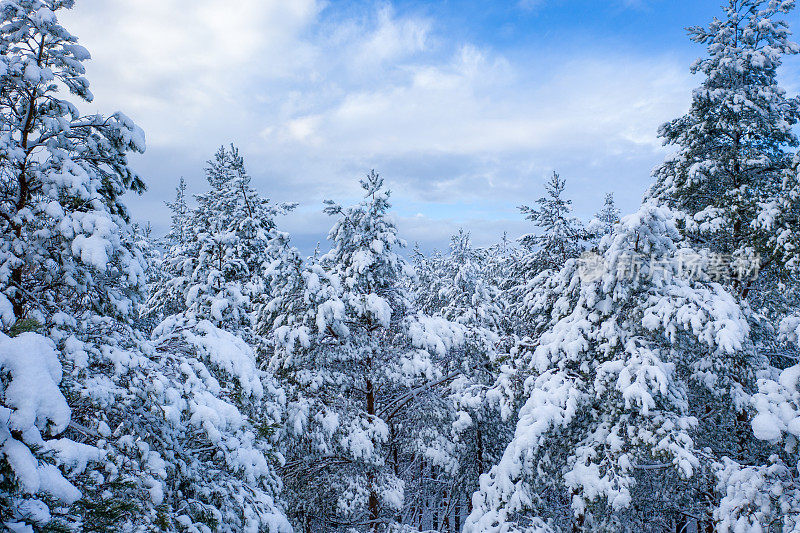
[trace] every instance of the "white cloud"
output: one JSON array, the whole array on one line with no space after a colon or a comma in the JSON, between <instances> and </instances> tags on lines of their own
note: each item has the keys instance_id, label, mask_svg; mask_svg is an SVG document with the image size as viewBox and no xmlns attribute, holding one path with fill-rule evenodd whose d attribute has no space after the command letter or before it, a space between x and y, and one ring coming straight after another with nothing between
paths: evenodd
<instances>
[{"instance_id":1,"label":"white cloud","mask_svg":"<svg viewBox=\"0 0 800 533\"><path fill-rule=\"evenodd\" d=\"M458 175L402 176L407 182L406 194L416 193L418 198L435 198L437 189L452 199L484 194L487 187L500 195L516 191L532 170L542 172L559 165L559 159L649 156L656 163L662 148L655 134L660 123L682 112L688 102L689 82L686 70L673 58L587 57L568 60L556 66L516 65L466 45L448 61L440 64L406 64L404 79L355 89L310 114L294 114L282 124L264 131L265 144L286 153L307 153L306 161L383 162L399 159L458 158L472 162L471 169ZM528 166L508 169L509 162ZM536 71L536 76L526 74L526 70ZM467 187L471 183L483 188Z\"/></svg>"},{"instance_id":2,"label":"white cloud","mask_svg":"<svg viewBox=\"0 0 800 533\"><path fill-rule=\"evenodd\" d=\"M232 3L215 0L82 0L72 12L64 12L60 18L91 52L93 57L88 70L98 106L121 105L144 126L152 143L171 145L192 144L200 130L210 134L209 122L225 120L237 121L251 96L244 90L255 75L276 78L297 76L311 62L316 51L313 46L304 42L300 35L316 18L321 8L317 0L238 0Z\"/></svg>"},{"instance_id":3,"label":"white cloud","mask_svg":"<svg viewBox=\"0 0 800 533\"><path fill-rule=\"evenodd\" d=\"M353 57L353 65L367 69L373 68L391 61L401 60L424 50L430 29L430 21L414 18L396 19L392 7L386 5L379 10L376 29L360 42L357 37L351 36L356 42L357 51ZM357 32L362 29L356 27Z\"/></svg>"},{"instance_id":4,"label":"white cloud","mask_svg":"<svg viewBox=\"0 0 800 533\"><path fill-rule=\"evenodd\" d=\"M542 178L556 167L566 175L578 209L590 214L602 189L624 189L619 198L634 204L648 180L647 169L658 161L661 150L654 134L659 123L682 112L689 100L688 70L681 59L587 50L578 55L567 53L524 63L475 44L454 42L440 32L435 20L412 14L398 14L390 4L381 4L360 15L330 16L336 5L314 0L240 0L233 4L219 0L80 0L75 11L61 17L94 55L88 72L97 100L91 107L107 112L121 108L147 130L149 152L136 161L152 189L133 211L162 224L168 218L159 206L182 174L196 192L202 189L202 167L217 145L233 141L241 146L257 186L276 200L298 200L316 209L322 197L351 198L358 194L356 176L373 167L383 172L395 190L396 205L420 204L414 211L441 222L430 225L448 231L469 220L484 220L491 231L514 218L513 205L539 197ZM289 219L290 230L324 237L327 221L304 210ZM428 219L409 216L404 223L412 232ZM474 206L477 200L492 203L489 215ZM419 233L427 238L439 234L433 229Z\"/></svg>"}]
</instances>

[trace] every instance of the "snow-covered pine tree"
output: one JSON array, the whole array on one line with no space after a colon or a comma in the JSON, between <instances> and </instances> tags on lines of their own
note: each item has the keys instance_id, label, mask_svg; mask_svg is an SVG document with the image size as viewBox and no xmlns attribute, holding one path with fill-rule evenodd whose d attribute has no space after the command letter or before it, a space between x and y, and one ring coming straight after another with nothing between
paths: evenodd
<instances>
[{"instance_id":1,"label":"snow-covered pine tree","mask_svg":"<svg viewBox=\"0 0 800 533\"><path fill-rule=\"evenodd\" d=\"M546 196L537 200L537 208L523 205L518 208L540 231L523 236L519 240L530 256L525 259L525 267L529 269L529 278L545 270L558 270L568 259L577 257L583 249L582 242L585 236L585 231L579 220L571 216L571 200L563 198L565 180L555 171L545 185Z\"/></svg>"},{"instance_id":2,"label":"snow-covered pine tree","mask_svg":"<svg viewBox=\"0 0 800 533\"><path fill-rule=\"evenodd\" d=\"M270 351L272 333L279 328L295 324L302 320L302 315L307 311L308 303L305 298L306 278L315 270L312 265L317 264L313 257L304 263L297 249L291 245L289 233L274 231L270 244L270 262L263 272L267 290L258 300L258 306L256 322L256 333L262 343L261 349Z\"/></svg>"},{"instance_id":3,"label":"snow-covered pine tree","mask_svg":"<svg viewBox=\"0 0 800 533\"><path fill-rule=\"evenodd\" d=\"M419 409L411 425L417 429L416 439L398 442L397 462L401 471L411 472L405 479L404 495L403 528L396 531L410 532L434 529L448 531L453 527L460 526L464 508L463 504L464 496L460 447L453 440L453 425L458 419L448 386L427 389L418 400L425 409ZM439 250L435 250L428 256L423 255L417 244L411 254L416 276L407 280L416 310L424 315L442 317L442 312L454 290L452 286L454 268L451 255L444 256ZM453 368L458 366L459 355L454 350L441 352L435 362L438 368ZM442 384L451 381L459 372L454 372Z\"/></svg>"},{"instance_id":4,"label":"snow-covered pine tree","mask_svg":"<svg viewBox=\"0 0 800 533\"><path fill-rule=\"evenodd\" d=\"M513 336L514 332L512 327L513 319L511 311L511 290L516 284L515 279L516 269L525 250L509 239L505 231L499 242L485 248L484 260L486 264L484 270L487 282L498 288L500 292L497 296L498 305L504 310L500 324L499 333L505 337Z\"/></svg>"},{"instance_id":5,"label":"snow-covered pine tree","mask_svg":"<svg viewBox=\"0 0 800 533\"><path fill-rule=\"evenodd\" d=\"M171 224L170 229L164 240L170 245L185 241L188 235L189 209L186 196L187 186L185 178L181 177L176 188L175 200L172 202L165 202L165 205L170 209L171 215Z\"/></svg>"},{"instance_id":6,"label":"snow-covered pine tree","mask_svg":"<svg viewBox=\"0 0 800 533\"><path fill-rule=\"evenodd\" d=\"M587 233L594 239L599 240L603 236L611 233L614 224L618 222L621 214L614 201L613 193L606 193L603 208L595 214L593 218L587 226Z\"/></svg>"},{"instance_id":7,"label":"snow-covered pine tree","mask_svg":"<svg viewBox=\"0 0 800 533\"><path fill-rule=\"evenodd\" d=\"M777 288L785 295L787 288L797 284L798 272L800 268L800 203L800 154L796 154L788 171L784 173L779 192L770 201L762 203L756 224L760 230L766 233L766 247L769 252L770 260L777 265L770 270L770 274L774 274L771 281L778 280ZM762 283L759 289L763 289L766 283Z\"/></svg>"},{"instance_id":8,"label":"snow-covered pine tree","mask_svg":"<svg viewBox=\"0 0 800 533\"><path fill-rule=\"evenodd\" d=\"M538 207L520 206L520 211L536 226L536 232L521 237L519 250L510 254L510 264L506 269L506 278L502 283L503 292L502 297L507 307L507 316L505 322L505 333L511 346L503 356L504 363L490 394L501 407L504 420L513 419L521 405L522 397L520 371L524 371L526 348L549 322L549 316L534 308L533 302L538 297L542 287L564 264L567 260L577 258L585 249L585 241L589 236L580 220L572 216L571 200L563 198L566 180L554 171L545 185L546 196L539 198L536 203Z\"/></svg>"},{"instance_id":9,"label":"snow-covered pine tree","mask_svg":"<svg viewBox=\"0 0 800 533\"><path fill-rule=\"evenodd\" d=\"M752 402L755 412L750 423L755 437L767 445L768 458L759 462L724 458L718 466L718 489L722 500L714 514L721 531L753 530L764 529L765 525L792 532L800 531L800 440L800 366L796 363L800 358L800 289L798 253L800 242L797 231L800 226L800 180L798 176L800 158L796 155L789 171L785 173L779 192L773 200L763 204L757 222L760 230L768 232L767 246L771 267L756 287L756 296L748 298L758 304L757 342L773 363L769 370L761 374Z\"/></svg>"},{"instance_id":10,"label":"snow-covered pine tree","mask_svg":"<svg viewBox=\"0 0 800 533\"><path fill-rule=\"evenodd\" d=\"M320 367L325 348L326 322L341 309L339 285L320 264L319 246L306 261L300 260L299 253L291 246L287 235L279 233L281 247L276 240L274 261L266 271L270 290L258 313L256 330L265 341L261 347L270 351L270 368L285 389L287 398L286 422L278 435L286 462L282 470L289 515L297 531L335 531L346 528L339 517L338 499L343 497L344 486L329 483L329 478L339 482L338 470L349 463L349 458L341 454L333 433L338 427L340 394L335 385L316 378L328 375L327 367ZM326 403L334 404L328 409Z\"/></svg>"},{"instance_id":11,"label":"snow-covered pine tree","mask_svg":"<svg viewBox=\"0 0 800 533\"><path fill-rule=\"evenodd\" d=\"M269 444L225 396L255 398L265 432L280 417L279 402L267 400L280 395L256 369L252 349L209 324L173 350L159 353L132 326L146 277L145 259L136 246L142 240L132 231L121 196L128 190L141 191L145 186L128 165L127 153L144 151L144 133L122 114L82 116L64 94L91 101L82 63L90 56L57 21L56 11L73 6L70 0L19 0L0 3L0 177L2 184L0 219L2 266L0 273L0 307L3 323L0 388L5 422L0 423L0 484L1 518L5 526L25 532L30 525L39 530L222 530L265 529L282 532L290 529L275 498L280 485L269 458Z\"/></svg>"},{"instance_id":12,"label":"snow-covered pine tree","mask_svg":"<svg viewBox=\"0 0 800 533\"><path fill-rule=\"evenodd\" d=\"M152 402L160 405L167 423L158 445L149 441L150 447L170 457L164 467L165 476L156 480L160 503L166 509L160 519L160 528L193 527L201 529L289 531L290 527L282 512L278 498L281 484L276 468L282 457L274 449L274 434L282 419L284 394L269 374L259 368L258 335L252 330L262 293L268 289L267 271L283 258L273 254L286 237L275 230L274 217L283 207L273 207L252 188L238 149L221 147L205 168L210 191L196 196L197 208L187 208L183 181L178 185L171 230L166 239L169 244L162 263L166 276L154 289L150 298L150 314L165 317L153 330L153 348L161 362L147 390ZM191 502L181 510L181 497Z\"/></svg>"},{"instance_id":13,"label":"snow-covered pine tree","mask_svg":"<svg viewBox=\"0 0 800 533\"><path fill-rule=\"evenodd\" d=\"M2 520L6 523L23 521L38 528L79 527L99 529L113 520L124 521L131 507L128 496L136 493L116 473L123 469L108 460L107 450L95 431L105 418L117 416L125 407L113 405L115 366L125 362L111 347L119 342L119 332L129 330L145 280L142 257L134 247L127 211L120 198L126 191L143 192L144 184L128 165L128 154L145 150L144 132L123 114L81 116L75 102L93 100L82 64L90 55L57 20L57 11L73 6L71 0L21 0L0 3L0 272L0 303L4 330L2 406L7 422L1 428Z\"/></svg>"},{"instance_id":14,"label":"snow-covered pine tree","mask_svg":"<svg viewBox=\"0 0 800 533\"><path fill-rule=\"evenodd\" d=\"M677 154L667 159L654 173L656 181L648 195L670 204L678 213L681 231L697 246L722 255L723 282L737 298L750 324L750 339L755 346L776 368L764 371L773 383L789 362L786 346L778 336L781 319L798 308L798 281L793 259L796 244L797 206L792 151L799 144L793 128L800 116L800 101L789 97L778 82L778 71L784 56L797 54L800 49L790 38L788 23L781 18L794 8L794 1L730 0L724 8L725 16L715 20L706 28L690 28L693 41L706 45L708 55L694 63L692 70L706 75L701 87L694 91L689 113L662 126L660 133L666 142L679 148ZM732 503L747 483L755 483L752 474L776 470L773 459L767 467L768 448L754 440L750 430L752 413L745 401L741 404L734 426L716 431L714 422L702 425L712 443L731 429L736 437L727 450L713 445L719 478L714 499L723 498L715 512L719 529L733 528L735 523L768 524L769 512L757 510L755 505L743 510ZM727 409L711 396L705 405L699 405L695 414L710 422ZM763 503L772 499L753 484L749 486ZM742 381L745 394L755 394L756 389ZM759 396L760 409L764 409L764 397ZM763 483L761 489L769 491L769 483ZM782 455L776 448L775 461Z\"/></svg>"},{"instance_id":15,"label":"snow-covered pine tree","mask_svg":"<svg viewBox=\"0 0 800 533\"><path fill-rule=\"evenodd\" d=\"M174 202L164 202L171 212L171 220L170 229L162 241L165 252L162 256L158 265L153 268L159 272L158 277L152 279L148 289L149 298L143 310L144 319L158 323L168 316L179 313L186 309L186 294L191 273L192 263L187 259L191 256L190 225L190 212L186 199L186 193L187 187L185 179L181 177L178 184Z\"/></svg>"},{"instance_id":16,"label":"snow-covered pine tree","mask_svg":"<svg viewBox=\"0 0 800 533\"><path fill-rule=\"evenodd\" d=\"M265 291L264 273L271 261L269 253L275 227L274 217L292 206L287 205L273 206L250 186L250 178L245 169L243 158L232 144L228 150L222 146L207 164L206 175L210 188L208 192L196 196L198 206L190 211L188 217L181 213L184 209L183 192L179 186L174 212L172 246L165 255L163 269L171 275L163 287L157 287L151 298L151 312L165 314L164 306L175 300L167 296L183 294L185 311L178 314L191 323L196 318L209 320L217 326L250 339L257 304L254 300ZM182 232L182 242L176 241Z\"/></svg>"},{"instance_id":17,"label":"snow-covered pine tree","mask_svg":"<svg viewBox=\"0 0 800 533\"><path fill-rule=\"evenodd\" d=\"M144 184L128 166L127 153L144 151L144 133L120 112L107 117L99 115L81 116L73 103L61 97L65 91L79 100L92 101L82 63L90 55L57 21L55 10L72 6L72 1L24 1L2 3L3 26L0 35L2 90L0 103L2 116L2 167L3 295L12 302L16 319L31 317L37 311L52 315L56 310L92 308L105 316L127 316L131 311L133 295L143 282L141 265L135 253L122 245L129 216L119 197L126 191L143 192Z\"/></svg>"},{"instance_id":18,"label":"snow-covered pine tree","mask_svg":"<svg viewBox=\"0 0 800 533\"><path fill-rule=\"evenodd\" d=\"M475 249L471 244L470 234L462 229L451 237L450 254L445 263L445 271L442 276L447 282L439 291L444 303L439 313L450 321L467 324L497 332L499 328L503 312L498 303L499 289L492 284L485 271L487 264L484 250Z\"/></svg>"},{"instance_id":19,"label":"snow-covered pine tree","mask_svg":"<svg viewBox=\"0 0 800 533\"><path fill-rule=\"evenodd\" d=\"M508 238L507 232L504 232L499 242L492 245L487 248L488 271L492 278L494 284L504 290L504 285L508 283L511 276L511 270L518 257L520 248Z\"/></svg>"},{"instance_id":20,"label":"snow-covered pine tree","mask_svg":"<svg viewBox=\"0 0 800 533\"><path fill-rule=\"evenodd\" d=\"M143 407L130 414L139 427L128 439L129 446L142 457L142 479L148 487L152 511L147 520L161 531L267 531L271 533L290 533L292 529L283 511L280 496L282 483L277 472L282 457L275 447L274 435L283 418L284 394L270 374L260 369L256 351L239 336L221 329L200 315L187 311L190 316L168 318L154 329L151 356L158 364L152 364L145 373L147 382L137 384L145 401ZM176 322L185 325L176 329Z\"/></svg>"},{"instance_id":21,"label":"snow-covered pine tree","mask_svg":"<svg viewBox=\"0 0 800 533\"><path fill-rule=\"evenodd\" d=\"M143 226L137 223L132 223L132 231L133 247L140 251L145 268L145 278L148 291L152 287L161 285L164 281L164 274L161 269L162 253L158 246L159 242L154 236L150 222ZM135 329L147 335L158 322L157 318L147 314L147 301L143 297L137 304L136 318L134 322Z\"/></svg>"},{"instance_id":22,"label":"snow-covered pine tree","mask_svg":"<svg viewBox=\"0 0 800 533\"><path fill-rule=\"evenodd\" d=\"M284 315L294 320L275 329L276 351L273 361L277 372L291 385L288 429L292 444L284 471L287 494L298 530L309 531L382 530L402 521L407 508L404 473L410 480L418 471L408 466L430 443L423 425L431 409L418 409L427 394L445 381L433 364L431 355L441 356L463 336L463 329L447 321L413 313L405 279L414 274L409 264L396 251L403 244L389 215L389 195L380 176L372 171L361 182L365 198L360 204L345 209L328 201L325 213L339 217L329 234L333 249L303 269L303 302L307 308Z\"/></svg>"},{"instance_id":23,"label":"snow-covered pine tree","mask_svg":"<svg viewBox=\"0 0 800 533\"><path fill-rule=\"evenodd\" d=\"M446 259L440 250L434 250L430 255L426 256L416 248L412 254L412 261L416 275L413 281L413 289L415 305L418 310L426 314L431 315L439 313L446 303L441 293L442 289L442 282L446 265Z\"/></svg>"},{"instance_id":24,"label":"snow-covered pine tree","mask_svg":"<svg viewBox=\"0 0 800 533\"><path fill-rule=\"evenodd\" d=\"M519 240L524 250L512 270L513 285L508 289L508 297L511 307L511 312L516 322L514 326L517 334L522 334L530 317L527 312L526 299L530 292L529 283L544 271L558 271L568 259L578 257L584 249L586 233L582 223L571 215L571 200L563 198L565 180L555 171L545 185L546 196L537 200L537 208L523 205L518 208L537 228L537 232L522 236Z\"/></svg>"},{"instance_id":25,"label":"snow-covered pine tree","mask_svg":"<svg viewBox=\"0 0 800 533\"><path fill-rule=\"evenodd\" d=\"M511 430L495 405L486 396L497 379L499 364L497 358L505 314L500 288L496 287L487 250L472 248L469 233L460 230L451 239L449 256L445 258L444 267L439 276L439 292L444 304L437 314L450 321L465 326L465 343L437 362L444 373L459 372L446 391L452 406L450 433L444 436L452 443L451 453L458 468L449 475L454 479L448 495L456 526L460 526L462 512L468 511L470 495L477 487L478 477L497 461L511 435Z\"/></svg>"},{"instance_id":26,"label":"snow-covered pine tree","mask_svg":"<svg viewBox=\"0 0 800 533\"><path fill-rule=\"evenodd\" d=\"M710 257L683 246L670 210L647 202L635 214L624 218L601 242L599 251L604 260L599 271L588 271L572 258L553 277L542 277L531 301L532 310L550 319L537 333L536 341L520 347L527 352L526 397L513 438L499 463L480 482L480 489L473 498L474 509L464 531L489 532L564 530L662 530L682 512L692 513L694 495L680 480L700 476L701 458L707 452L694 444L699 421L692 414L698 401L689 384L696 381L721 404L730 406L717 423L730 428L737 406L748 399L741 391L743 377L755 380L747 321L732 296L702 273ZM690 258L698 265L698 276L689 276L682 265ZM716 452L730 445L730 437L716 444Z\"/></svg>"},{"instance_id":27,"label":"snow-covered pine tree","mask_svg":"<svg viewBox=\"0 0 800 533\"><path fill-rule=\"evenodd\" d=\"M665 143L677 147L678 151L654 171L655 181L648 195L667 203L680 215L681 230L695 242L718 253L729 254L738 261L730 262L732 270L743 261L753 263L758 255L766 266L771 266L774 249L769 243L775 235L758 220L768 206L772 206L792 160L790 149L798 146L798 140L792 129L800 116L800 102L795 98L789 98L778 82L777 75L783 56L797 54L800 49L790 38L788 24L779 17L794 8L794 0L730 0L724 8L725 16L710 23L707 28L693 27L689 29L691 40L706 45L708 55L693 63L692 72L704 74L705 78L701 86L693 92L691 107L687 114L661 126L659 133ZM747 296L757 279L743 282L730 275L741 296ZM762 268L762 277L768 277L771 268Z\"/></svg>"},{"instance_id":28,"label":"snow-covered pine tree","mask_svg":"<svg viewBox=\"0 0 800 533\"><path fill-rule=\"evenodd\" d=\"M762 531L769 527L779 531L790 532L800 532L800 449L798 445L800 437L800 365L796 364L782 370L775 368L761 374L753 401L756 412L751 423L756 438L772 445L767 461L749 463L725 457L717 467L718 489L722 496L720 503L714 514L718 531ZM800 352L797 348L800 337L800 316L792 315L783 320L780 326L780 339L793 345L794 350L786 354L796 359Z\"/></svg>"}]
</instances>

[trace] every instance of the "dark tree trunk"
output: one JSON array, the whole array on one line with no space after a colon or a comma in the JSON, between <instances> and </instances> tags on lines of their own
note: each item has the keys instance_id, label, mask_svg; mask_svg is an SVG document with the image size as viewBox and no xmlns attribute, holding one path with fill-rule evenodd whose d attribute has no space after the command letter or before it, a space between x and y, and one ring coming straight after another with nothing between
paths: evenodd
<instances>
[{"instance_id":1,"label":"dark tree trunk","mask_svg":"<svg viewBox=\"0 0 800 533\"><path fill-rule=\"evenodd\" d=\"M375 483L374 474L370 474L369 478L370 484L370 491L368 503L369 515L372 531L378 531L379 506L379 502L375 487ZM376 414L375 409L375 396L374 385L370 378L366 380L366 391L367 413L370 419L373 420Z\"/></svg>"}]
</instances>

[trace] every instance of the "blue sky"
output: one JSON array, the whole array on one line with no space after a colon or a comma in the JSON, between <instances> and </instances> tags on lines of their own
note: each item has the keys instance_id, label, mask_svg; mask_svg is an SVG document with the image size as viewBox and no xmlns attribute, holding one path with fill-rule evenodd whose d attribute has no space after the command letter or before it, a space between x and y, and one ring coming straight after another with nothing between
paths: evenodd
<instances>
[{"instance_id":1,"label":"blue sky","mask_svg":"<svg viewBox=\"0 0 800 533\"><path fill-rule=\"evenodd\" d=\"M235 142L244 154L255 188L275 201L297 201L302 207L278 223L306 253L324 239L331 222L320 212L323 198L349 203L358 197L357 178L373 167L384 175L393 190L396 219L402 236L426 249L446 247L448 236L462 226L471 231L476 244L491 244L506 231L513 237L531 230L515 209L521 203L533 203L542 193L542 183L554 169L565 176L576 214L586 219L601 206L604 193L613 191L623 212L634 211L650 181L649 171L667 154L656 137L657 125L686 111L691 89L701 81L690 76L689 65L704 50L687 39L684 26L706 23L721 11L715 0L525 0L513 2L459 1L290 0L77 0L75 9L60 18L94 56L87 69L96 99L86 109L108 113L121 109L146 130L149 150L132 161L150 187L145 196L128 198L135 220L151 222L157 234L163 233L170 217L162 202L171 198L179 176L186 177L191 193L204 190L203 164L221 143ZM800 66L794 57L787 62L782 83L795 94ZM793 12L789 20L796 29L799 15Z\"/></svg>"}]
</instances>

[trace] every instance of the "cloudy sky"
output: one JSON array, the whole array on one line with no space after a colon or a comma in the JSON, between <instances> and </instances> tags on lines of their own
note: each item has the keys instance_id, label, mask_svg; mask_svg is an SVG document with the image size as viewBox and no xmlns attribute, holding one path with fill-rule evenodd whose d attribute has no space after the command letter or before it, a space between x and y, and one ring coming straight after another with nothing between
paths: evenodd
<instances>
[{"instance_id":1,"label":"cloudy sky","mask_svg":"<svg viewBox=\"0 0 800 533\"><path fill-rule=\"evenodd\" d=\"M322 199L350 202L358 197L357 178L373 167L384 175L393 191L395 215L403 237L428 249L446 246L448 236L462 226L471 231L477 244L490 244L507 231L512 238L530 230L515 208L541 196L543 182L554 169L564 175L577 215L587 219L601 206L604 192L612 192L625 213L635 209L650 180L649 172L666 154L655 134L659 124L686 111L691 89L701 81L691 77L688 66L704 50L687 39L683 27L705 23L720 12L718 0L445 0L441 1L301 0L78 0L74 9L60 19L92 54L87 73L96 97L88 109L105 113L122 110L146 130L148 150L132 162L148 183L148 193L128 200L137 221L150 221L158 234L164 233L170 216L162 203L173 196L178 177L185 176L191 193L204 191L203 165L219 145L234 142L244 155L255 188L274 201L297 201L302 207L279 222L305 252L323 240L331 223L321 212ZM800 80L800 63L788 61L782 82L793 93ZM798 14L790 20L797 29Z\"/></svg>"}]
</instances>

